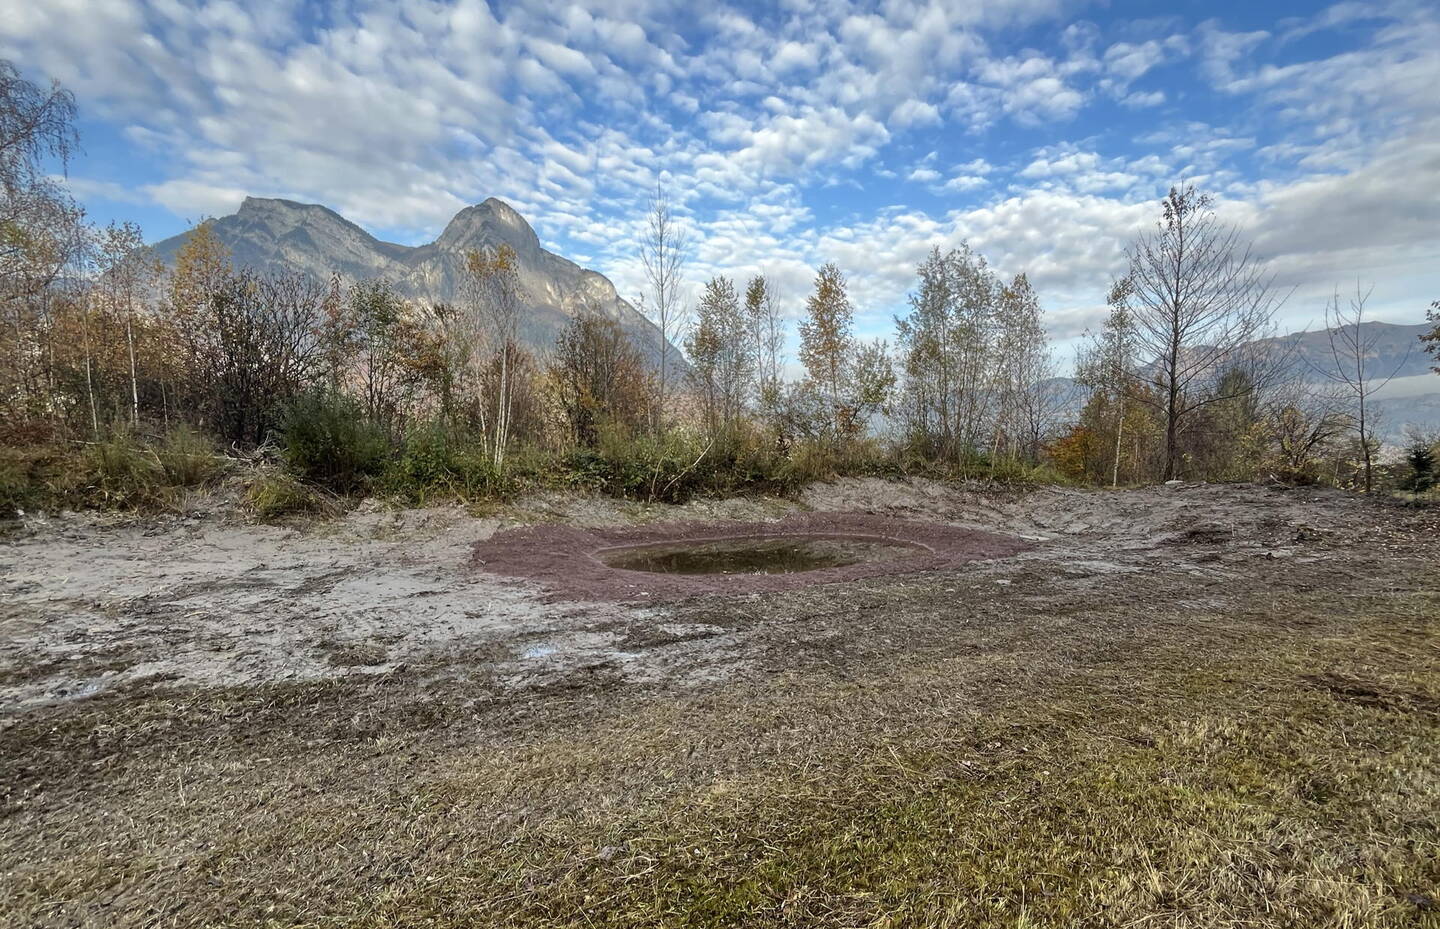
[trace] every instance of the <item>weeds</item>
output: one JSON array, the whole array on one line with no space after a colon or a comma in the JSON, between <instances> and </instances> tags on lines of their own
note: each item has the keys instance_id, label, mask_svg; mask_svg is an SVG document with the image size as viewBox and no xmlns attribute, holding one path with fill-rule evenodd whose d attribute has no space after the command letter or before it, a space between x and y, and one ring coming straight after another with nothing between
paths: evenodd
<instances>
[{"instance_id":1,"label":"weeds","mask_svg":"<svg viewBox=\"0 0 1440 929\"><path fill-rule=\"evenodd\" d=\"M205 484L217 476L225 467L226 459L216 454L213 443L206 437L187 426L182 425L171 431L153 450L169 484L178 487L197 487Z\"/></svg>"},{"instance_id":2,"label":"weeds","mask_svg":"<svg viewBox=\"0 0 1440 929\"><path fill-rule=\"evenodd\" d=\"M128 508L159 503L169 485L165 470L155 452L141 443L131 433L122 431L86 447L83 462L87 490L98 505Z\"/></svg>"},{"instance_id":3,"label":"weeds","mask_svg":"<svg viewBox=\"0 0 1440 929\"><path fill-rule=\"evenodd\" d=\"M251 481L245 491L244 502L246 509L257 519L263 522L279 521L289 517L304 515L332 516L341 511L338 501L324 491L304 483L285 471L267 469Z\"/></svg>"}]
</instances>

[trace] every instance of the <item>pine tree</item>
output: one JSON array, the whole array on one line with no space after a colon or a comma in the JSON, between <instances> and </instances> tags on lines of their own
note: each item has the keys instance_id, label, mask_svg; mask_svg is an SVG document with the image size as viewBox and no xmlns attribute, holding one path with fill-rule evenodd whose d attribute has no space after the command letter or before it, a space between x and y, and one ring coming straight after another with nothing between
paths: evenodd
<instances>
[{"instance_id":1,"label":"pine tree","mask_svg":"<svg viewBox=\"0 0 1440 929\"><path fill-rule=\"evenodd\" d=\"M1407 489L1417 494L1425 493L1435 487L1440 476L1437 472L1437 463L1434 445L1431 440L1416 436L1412 441L1405 457L1411 473L1407 481Z\"/></svg>"}]
</instances>

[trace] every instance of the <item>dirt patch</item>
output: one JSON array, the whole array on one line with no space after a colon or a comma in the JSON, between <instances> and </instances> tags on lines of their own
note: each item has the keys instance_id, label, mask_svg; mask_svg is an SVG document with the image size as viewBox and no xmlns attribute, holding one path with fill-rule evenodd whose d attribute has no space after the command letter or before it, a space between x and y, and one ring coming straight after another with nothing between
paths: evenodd
<instances>
[{"instance_id":1,"label":"dirt patch","mask_svg":"<svg viewBox=\"0 0 1440 929\"><path fill-rule=\"evenodd\" d=\"M722 523L686 522L617 529L588 529L559 525L530 526L500 533L476 544L472 564L478 571L523 579L542 585L556 599L632 602L651 602L707 594L741 595L776 592L883 576L949 570L976 560L1009 557L1034 547L1023 539L938 523L853 513L796 514L774 522ZM766 540L786 538L832 537L865 540L909 546L912 550L903 557L853 563L795 573L713 574L709 575L638 572L609 566L603 559L607 552L620 548L688 543L700 544L724 540Z\"/></svg>"}]
</instances>

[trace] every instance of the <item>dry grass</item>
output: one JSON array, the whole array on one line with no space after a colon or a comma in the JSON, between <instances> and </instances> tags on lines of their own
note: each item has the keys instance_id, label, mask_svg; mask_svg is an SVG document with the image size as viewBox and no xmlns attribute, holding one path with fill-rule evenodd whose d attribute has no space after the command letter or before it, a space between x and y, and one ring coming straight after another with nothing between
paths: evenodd
<instances>
[{"instance_id":1,"label":"dry grass","mask_svg":"<svg viewBox=\"0 0 1440 929\"><path fill-rule=\"evenodd\" d=\"M1225 583L1195 572L1210 542L1156 554L1150 571L1105 576L1101 587L1047 581L1044 561L1007 570L1005 587L957 576L875 579L742 602L704 598L679 607L675 620L747 629L757 647L755 671L711 687L625 686L601 668L520 694L459 670L484 667L491 655L455 654L446 663L309 684L187 690L140 688L21 717L0 733L0 924L29 926L426 927L1035 927L1440 927L1440 606L1434 526L1413 521L1357 546L1348 539L1312 542L1306 559L1256 557ZM1379 510L1364 532L1391 525Z\"/></svg>"},{"instance_id":2,"label":"dry grass","mask_svg":"<svg viewBox=\"0 0 1440 929\"><path fill-rule=\"evenodd\" d=\"M620 926L1388 926L1436 924L1440 853L1440 678L1435 595L1396 592L1337 609L1323 598L1296 601L1239 641L1223 617L1154 616L1156 630L1192 629L1188 642L1166 634L1129 642L1139 653L1088 651L1084 666L1046 666L1043 683L1010 654L878 662L846 681L824 674L779 675L749 689L660 700L553 695L526 704L440 690L427 699L408 678L146 699L4 734L7 783L24 785L7 799L7 908L25 925Z\"/></svg>"}]
</instances>

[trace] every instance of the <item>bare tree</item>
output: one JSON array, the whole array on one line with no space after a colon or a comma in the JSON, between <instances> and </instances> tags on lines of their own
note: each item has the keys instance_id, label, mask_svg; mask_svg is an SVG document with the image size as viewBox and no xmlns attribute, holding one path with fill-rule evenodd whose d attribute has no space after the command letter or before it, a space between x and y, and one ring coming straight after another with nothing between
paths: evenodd
<instances>
[{"instance_id":1,"label":"bare tree","mask_svg":"<svg viewBox=\"0 0 1440 929\"><path fill-rule=\"evenodd\" d=\"M1192 414L1205 406L1263 389L1279 371L1275 359L1256 350L1252 343L1271 332L1272 321L1283 300L1272 292L1273 275L1267 274L1235 228L1219 223L1209 196L1188 186L1172 189L1162 203L1162 218L1154 230L1138 237L1127 250L1128 273L1111 287L1110 304L1124 306L1133 319L1140 364L1132 376L1154 390L1140 395L1159 407L1165 422L1164 480L1175 478L1179 468L1182 429ZM1232 390L1217 389L1224 377L1241 368L1250 376L1228 378Z\"/></svg>"},{"instance_id":2,"label":"bare tree","mask_svg":"<svg viewBox=\"0 0 1440 929\"><path fill-rule=\"evenodd\" d=\"M1338 291L1327 304L1325 314L1328 342L1322 363L1309 362L1315 371L1337 386L1349 409L1348 415L1358 437L1366 493L1373 491L1373 458L1376 444L1373 430L1375 418L1371 402L1374 394L1388 384L1408 359L1408 354L1378 381L1371 369L1375 345L1381 333L1372 328L1367 330L1364 321L1366 305L1373 288L1362 292L1357 282L1355 293L1343 307Z\"/></svg>"},{"instance_id":3,"label":"bare tree","mask_svg":"<svg viewBox=\"0 0 1440 929\"><path fill-rule=\"evenodd\" d=\"M640 255L650 292L640 299L640 309L648 315L659 330L661 341L654 428L659 431L664 413L669 377L671 345L687 330L688 314L683 293L683 274L688 245L684 231L676 221L668 192L659 183L649 203L646 229L641 242Z\"/></svg>"}]
</instances>

